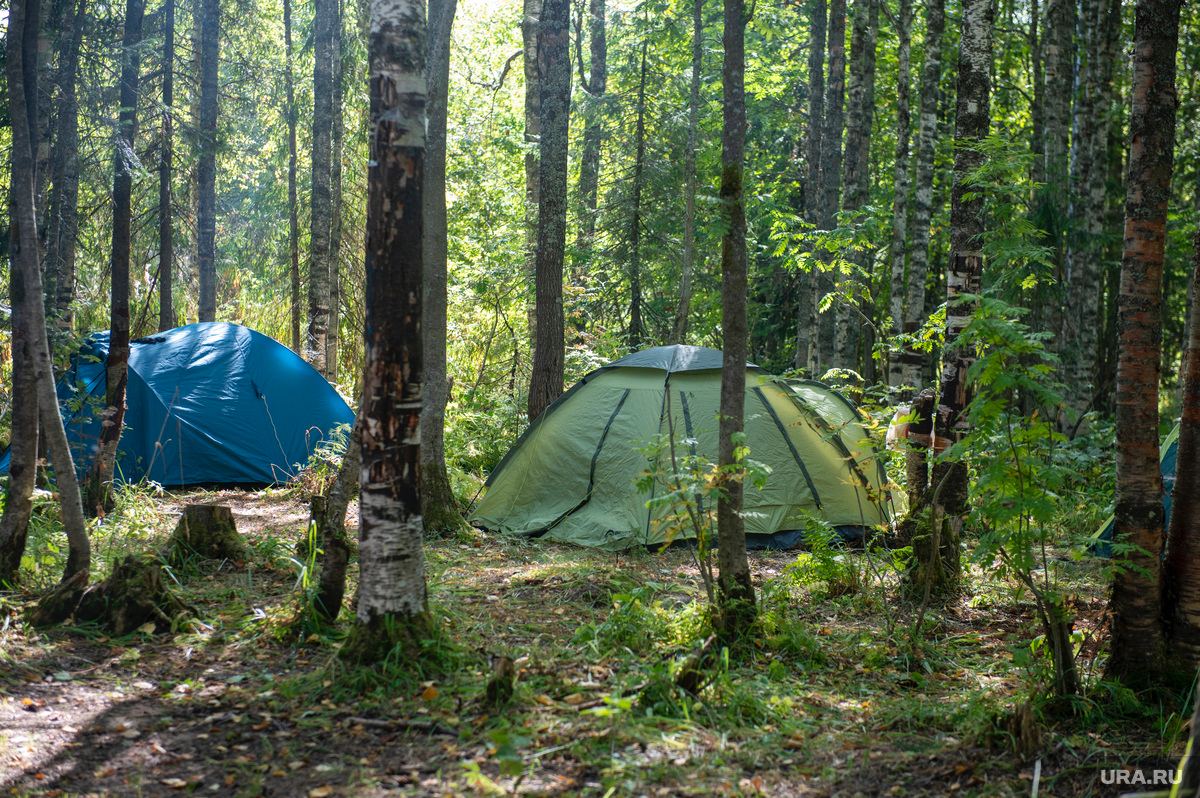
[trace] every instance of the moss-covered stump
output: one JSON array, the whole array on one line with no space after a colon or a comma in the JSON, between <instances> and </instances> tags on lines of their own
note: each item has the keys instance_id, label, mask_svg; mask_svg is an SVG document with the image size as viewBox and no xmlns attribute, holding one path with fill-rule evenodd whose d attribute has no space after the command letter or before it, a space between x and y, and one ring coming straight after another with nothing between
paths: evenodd
<instances>
[{"instance_id":1,"label":"moss-covered stump","mask_svg":"<svg viewBox=\"0 0 1200 798\"><path fill-rule=\"evenodd\" d=\"M179 562L193 556L211 559L242 560L245 554L245 545L237 530L231 509L227 505L209 504L193 504L185 507L182 515L167 545L164 555L169 562Z\"/></svg>"},{"instance_id":2,"label":"moss-covered stump","mask_svg":"<svg viewBox=\"0 0 1200 798\"><path fill-rule=\"evenodd\" d=\"M32 624L42 626L63 622L73 617L76 622L97 622L117 636L128 634L149 623L153 623L156 631L168 631L178 619L195 613L167 587L161 562L151 554L128 555L117 564L107 579L84 589L80 580L73 579L61 584L38 604L30 618Z\"/></svg>"}]
</instances>

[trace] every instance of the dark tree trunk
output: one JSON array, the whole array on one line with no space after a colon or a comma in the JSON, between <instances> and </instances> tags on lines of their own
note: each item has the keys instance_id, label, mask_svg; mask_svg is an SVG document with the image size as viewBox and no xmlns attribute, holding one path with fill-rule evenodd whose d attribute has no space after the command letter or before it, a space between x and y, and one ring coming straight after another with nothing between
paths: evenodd
<instances>
[{"instance_id":1,"label":"dark tree trunk","mask_svg":"<svg viewBox=\"0 0 1200 798\"><path fill-rule=\"evenodd\" d=\"M345 519L348 506L358 488L361 471L361 426L357 421L347 441L346 451L334 482L327 495L313 498L313 517L323 552L314 604L315 611L327 622L335 622L342 607L346 583L346 574L350 553L350 546L345 527Z\"/></svg>"},{"instance_id":2,"label":"dark tree trunk","mask_svg":"<svg viewBox=\"0 0 1200 798\"><path fill-rule=\"evenodd\" d=\"M724 0L724 27L722 168L720 194L725 226L722 242L722 296L723 360L720 402L719 439L719 465L724 469L738 465L736 437L743 431L746 369L748 356L746 223L743 192L746 115L744 91L745 58L744 45L746 14L743 0ZM726 477L718 503L718 594L719 608L718 627L725 639L735 639L748 633L756 618L755 595L747 559L743 503L743 483L740 476Z\"/></svg>"},{"instance_id":3,"label":"dark tree trunk","mask_svg":"<svg viewBox=\"0 0 1200 798\"><path fill-rule=\"evenodd\" d=\"M926 294L925 285L929 269L929 251L934 200L935 161L938 127L938 116L942 45L945 21L945 0L928 0L926 7L926 29L921 81L911 240L908 247L909 257L900 327L902 332L909 336L916 335L925 317ZM911 393L919 387L927 357L908 344L896 355L891 384L895 387L902 387Z\"/></svg>"},{"instance_id":4,"label":"dark tree trunk","mask_svg":"<svg viewBox=\"0 0 1200 798\"><path fill-rule=\"evenodd\" d=\"M174 65L174 0L165 0L164 7L162 69L163 74L162 93L162 136L159 175L159 314L159 331L175 328L176 322L173 301L173 273L174 269L171 188L173 165L173 101Z\"/></svg>"},{"instance_id":5,"label":"dark tree trunk","mask_svg":"<svg viewBox=\"0 0 1200 798\"><path fill-rule=\"evenodd\" d=\"M539 162L536 270L536 334L528 410L530 420L536 419L562 392L564 367L563 262L565 241L569 95L571 79L569 55L569 2L565 0L545 0L537 41L541 147Z\"/></svg>"},{"instance_id":6,"label":"dark tree trunk","mask_svg":"<svg viewBox=\"0 0 1200 798\"><path fill-rule=\"evenodd\" d=\"M422 511L426 533L443 534L457 529L463 523L447 473L444 446L444 417L450 389L447 371L447 237L446 182L447 112L451 35L458 0L431 0L429 7L428 56L428 117L423 196L425 289L424 302L424 405L421 430L421 485Z\"/></svg>"},{"instance_id":7,"label":"dark tree trunk","mask_svg":"<svg viewBox=\"0 0 1200 798\"><path fill-rule=\"evenodd\" d=\"M39 421L48 439L49 451L57 478L63 521L69 548L64 580L73 578L85 582L90 565L90 549L74 465L59 409L48 341L36 228L34 157L33 153L36 120L37 34L40 9L38 0L17 0L9 7L6 70L12 132L11 197L11 258L14 278L12 288L14 342L23 346L25 350L14 355L30 367L36 391ZM38 424L27 423L25 427L13 429L14 437L23 435L25 451L37 451Z\"/></svg>"},{"instance_id":8,"label":"dark tree trunk","mask_svg":"<svg viewBox=\"0 0 1200 798\"><path fill-rule=\"evenodd\" d=\"M1118 306L1119 355L1117 377L1117 478L1114 540L1134 548L1116 559L1112 599L1112 637L1107 674L1132 686L1152 683L1162 674L1162 646L1160 583L1160 554L1163 546L1162 481L1159 468L1158 411L1162 326L1162 286L1167 214L1173 165L1176 107L1175 77L1181 4L1168 0L1139 0L1136 5L1129 155L1121 279Z\"/></svg>"},{"instance_id":9,"label":"dark tree trunk","mask_svg":"<svg viewBox=\"0 0 1200 798\"><path fill-rule=\"evenodd\" d=\"M1200 311L1196 304L1200 297L1200 232L1193 237L1193 274L1190 288L1191 304L1185 362L1182 378L1182 411L1177 453L1176 477L1163 573L1163 617L1167 621L1172 656L1193 671L1200 665Z\"/></svg>"},{"instance_id":10,"label":"dark tree trunk","mask_svg":"<svg viewBox=\"0 0 1200 798\"><path fill-rule=\"evenodd\" d=\"M73 324L72 307L74 296L75 267L78 225L79 154L77 83L86 0L68 0L64 21L64 30L60 32L62 47L59 53L58 84L59 94L56 106L48 216L46 228L46 262L44 266L47 315L56 332L68 331Z\"/></svg>"},{"instance_id":11,"label":"dark tree trunk","mask_svg":"<svg viewBox=\"0 0 1200 798\"><path fill-rule=\"evenodd\" d=\"M1033 89L1030 112L1031 116L1031 151L1034 156L1032 168L1032 180L1037 183L1045 183L1045 155L1044 151L1045 137L1044 62L1043 53L1044 43L1040 33L1040 19L1039 0L1030 0L1030 29L1029 40L1031 59L1031 81Z\"/></svg>"},{"instance_id":12,"label":"dark tree trunk","mask_svg":"<svg viewBox=\"0 0 1200 798\"><path fill-rule=\"evenodd\" d=\"M875 104L874 93L877 33L880 0L859 0L855 3L851 42L851 60L844 168L845 195L843 201L843 210L854 216L865 208L869 199L870 181L870 146ZM858 370L856 353L862 316L857 309L842 303L837 306L835 318L835 364L843 368ZM871 251L850 253L848 260L860 271L866 270ZM862 282L857 273L848 277L856 297L862 292L856 287Z\"/></svg>"},{"instance_id":13,"label":"dark tree trunk","mask_svg":"<svg viewBox=\"0 0 1200 798\"><path fill-rule=\"evenodd\" d=\"M804 189L805 222L815 227L821 222L821 160L825 94L824 61L826 42L827 8L826 0L811 0L809 24L810 32L808 62L808 115L806 129L807 144ZM796 280L797 302L797 330L794 368L806 368L814 375L818 365L819 314L817 302L821 294L820 285L822 278L816 267L809 273L799 273Z\"/></svg>"},{"instance_id":14,"label":"dark tree trunk","mask_svg":"<svg viewBox=\"0 0 1200 798\"><path fill-rule=\"evenodd\" d=\"M220 17L220 0L200 0L201 7L200 56L200 90L197 180L198 201L197 222L198 267L200 288L199 293L199 321L213 321L216 317L216 286L217 282L215 240L216 167Z\"/></svg>"},{"instance_id":15,"label":"dark tree trunk","mask_svg":"<svg viewBox=\"0 0 1200 798\"><path fill-rule=\"evenodd\" d=\"M344 20L342 0L336 0L337 14L334 27L333 52L332 62L334 95L331 134L330 182L329 281L329 294L328 317L326 334L325 375L331 382L336 381L338 372L338 348L340 328L341 282L342 215L343 207L342 160L345 134L344 117L344 54L343 50Z\"/></svg>"},{"instance_id":16,"label":"dark tree trunk","mask_svg":"<svg viewBox=\"0 0 1200 798\"><path fill-rule=\"evenodd\" d=\"M576 243L580 264L574 269L577 274L582 275L593 256L592 248L595 234L599 177L603 136L603 111L607 82L606 0L589 0L588 11L590 51L590 76L584 79L581 52L579 56L582 87L585 93L583 112L585 120L579 170L579 227Z\"/></svg>"},{"instance_id":17,"label":"dark tree trunk","mask_svg":"<svg viewBox=\"0 0 1200 798\"><path fill-rule=\"evenodd\" d=\"M320 372L327 375L327 340L330 318L331 233L332 211L332 136L334 109L334 42L337 13L337 0L314 0L313 49L314 53L312 143L309 293L309 310L306 349L307 360Z\"/></svg>"},{"instance_id":18,"label":"dark tree trunk","mask_svg":"<svg viewBox=\"0 0 1200 798\"><path fill-rule=\"evenodd\" d=\"M910 92L911 28L913 19L912 0L900 0L897 18L898 26L896 122L896 142L893 173L892 236L889 248L890 282L889 314L891 318L893 336L904 333L904 324L906 245L908 237L908 208L911 124L910 107ZM901 387L901 354L895 353L888 358L888 384L894 387Z\"/></svg>"},{"instance_id":19,"label":"dark tree trunk","mask_svg":"<svg viewBox=\"0 0 1200 798\"><path fill-rule=\"evenodd\" d=\"M821 147L818 225L820 229L831 230L836 227L842 184L845 78L845 42L846 0L831 0L828 29L828 68ZM833 313L818 313L818 305L821 298L833 289L836 277L832 271L822 270L813 282L814 293L813 298L814 333L817 337L816 354L813 371L815 377L835 364L835 319ZM822 251L818 255L827 265L832 258L833 253Z\"/></svg>"},{"instance_id":20,"label":"dark tree trunk","mask_svg":"<svg viewBox=\"0 0 1200 798\"><path fill-rule=\"evenodd\" d=\"M539 190L539 156L541 148L541 91L539 75L538 41L543 8L543 0L522 0L522 15L521 28L523 45L525 153L524 157L525 177L525 260L526 278L531 301L526 302L530 339L536 349L538 319L536 310Z\"/></svg>"},{"instance_id":21,"label":"dark tree trunk","mask_svg":"<svg viewBox=\"0 0 1200 798\"><path fill-rule=\"evenodd\" d=\"M368 191L365 300L366 356L362 422L362 467L360 509L360 583L357 606L357 622L341 653L350 660L377 661L403 645L405 656L415 656L430 627L425 579L419 475L420 445L418 434L422 405L422 189L425 148L425 10L423 0L371 0L369 41L371 148L368 169Z\"/></svg>"},{"instance_id":22,"label":"dark tree trunk","mask_svg":"<svg viewBox=\"0 0 1200 798\"><path fill-rule=\"evenodd\" d=\"M644 334L642 317L641 258L642 196L644 180L646 144L645 113L645 90L648 41L644 40L641 49L639 79L635 113L636 117L634 136L635 157L632 181L631 213L629 233L630 259L630 303L629 326L627 332L627 344L632 351L641 347Z\"/></svg>"},{"instance_id":23,"label":"dark tree trunk","mask_svg":"<svg viewBox=\"0 0 1200 798\"><path fill-rule=\"evenodd\" d=\"M677 343L686 343L689 321L693 276L696 260L696 192L697 181L696 152L699 145L699 111L703 62L703 12L704 0L693 0L692 11L692 43L688 114L688 132L684 163L684 216L683 247L678 303L676 308L672 339Z\"/></svg>"},{"instance_id":24,"label":"dark tree trunk","mask_svg":"<svg viewBox=\"0 0 1200 798\"><path fill-rule=\"evenodd\" d=\"M951 254L947 265L945 345L934 434L942 440L957 440L965 433L968 423L965 412L971 393L967 375L975 360L973 348L956 346L955 341L970 321L975 305L960 300L963 294L980 294L983 268L984 207L982 194L969 185L969 178L982 163L983 155L971 146L987 136L990 123L990 73L992 65L992 0L967 0L963 10L958 66L958 90L955 136L956 140L951 218ZM959 546L962 526L967 510L968 489L966 463L942 458L935 464L932 481L939 498L934 509L935 523L941 523L942 559L937 589L954 589L960 577Z\"/></svg>"},{"instance_id":25,"label":"dark tree trunk","mask_svg":"<svg viewBox=\"0 0 1200 798\"><path fill-rule=\"evenodd\" d=\"M297 174L297 113L294 84L294 65L292 43L292 23L291 0L283 0L285 51L286 118L288 130L288 186L289 232L288 242L291 297L291 347L297 353L302 354L301 329L301 284L298 219Z\"/></svg>"},{"instance_id":26,"label":"dark tree trunk","mask_svg":"<svg viewBox=\"0 0 1200 798\"><path fill-rule=\"evenodd\" d=\"M130 277L133 173L137 166L135 145L137 129L137 107L140 70L139 50L142 43L144 0L126 0L119 93L120 105L113 171L113 222L110 263L111 287L109 346L106 364L105 408L102 413L98 452L89 470L84 493L85 511L100 515L110 510L113 502L112 489L117 451L123 428L130 339Z\"/></svg>"}]
</instances>

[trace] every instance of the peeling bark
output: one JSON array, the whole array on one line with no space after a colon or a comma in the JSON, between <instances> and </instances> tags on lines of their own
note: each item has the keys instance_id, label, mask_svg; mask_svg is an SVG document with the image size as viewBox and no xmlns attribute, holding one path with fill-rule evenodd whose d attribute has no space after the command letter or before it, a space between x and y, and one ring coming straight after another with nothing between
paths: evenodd
<instances>
[{"instance_id":1,"label":"peeling bark","mask_svg":"<svg viewBox=\"0 0 1200 798\"><path fill-rule=\"evenodd\" d=\"M1173 166L1177 98L1175 84L1180 5L1172 0L1140 0L1136 3L1129 154L1123 251L1118 309L1119 356L1117 378L1117 479L1114 540L1137 548L1117 557L1110 608L1113 614L1111 652L1106 674L1134 686L1152 683L1162 675L1163 652L1160 588L1160 555L1163 547L1162 482L1159 466L1158 411L1162 326L1162 286L1167 214Z\"/></svg>"},{"instance_id":2,"label":"peeling bark","mask_svg":"<svg viewBox=\"0 0 1200 798\"><path fill-rule=\"evenodd\" d=\"M423 366L421 333L423 296L422 189L426 139L425 8L423 0L371 0L369 38L371 147L368 182L365 312L366 316L366 359L361 433L360 576L356 624L341 653L348 659L371 662L381 660L397 645L407 646L410 655L430 626L425 578L419 475Z\"/></svg>"},{"instance_id":3,"label":"peeling bark","mask_svg":"<svg viewBox=\"0 0 1200 798\"><path fill-rule=\"evenodd\" d=\"M328 375L327 360L327 337L330 324L331 276L332 170L332 133L335 110L334 93L334 43L337 14L337 0L314 0L313 48L314 54L312 140L309 287L308 296L309 308L305 358L324 375Z\"/></svg>"}]
</instances>

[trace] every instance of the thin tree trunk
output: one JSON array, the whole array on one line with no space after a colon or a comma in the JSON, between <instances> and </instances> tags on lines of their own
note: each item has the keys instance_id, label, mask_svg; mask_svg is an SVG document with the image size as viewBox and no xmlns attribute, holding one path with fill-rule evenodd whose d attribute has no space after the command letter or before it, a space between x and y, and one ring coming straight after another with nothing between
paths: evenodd
<instances>
[{"instance_id":1,"label":"thin tree trunk","mask_svg":"<svg viewBox=\"0 0 1200 798\"><path fill-rule=\"evenodd\" d=\"M703 14L704 0L693 0L692 11L692 36L691 71L689 87L688 128L686 150L684 156L684 218L683 247L679 296L673 328L673 340L677 343L686 343L692 294L692 283L696 260L696 200L697 180L696 151L699 145L699 111L703 62Z\"/></svg>"},{"instance_id":2,"label":"thin tree trunk","mask_svg":"<svg viewBox=\"0 0 1200 798\"><path fill-rule=\"evenodd\" d=\"M421 430L421 489L422 511L426 533L441 534L453 531L463 523L447 473L444 446L444 417L450 390L447 368L447 220L445 186L446 181L447 117L451 35L458 0L431 0L429 7L428 56L428 119L423 196L424 328L424 405Z\"/></svg>"},{"instance_id":3,"label":"thin tree trunk","mask_svg":"<svg viewBox=\"0 0 1200 798\"><path fill-rule=\"evenodd\" d=\"M1163 542L1162 480L1159 468L1158 410L1162 323L1162 283L1167 214L1173 165L1176 107L1175 75L1181 5L1171 0L1138 0L1135 13L1134 55L1123 257L1118 305L1119 355L1117 378L1117 478L1114 540L1134 548L1117 557L1111 601L1112 636L1107 674L1132 686L1152 683L1161 675L1163 650L1161 625L1160 558Z\"/></svg>"},{"instance_id":4,"label":"thin tree trunk","mask_svg":"<svg viewBox=\"0 0 1200 798\"><path fill-rule=\"evenodd\" d=\"M565 241L569 95L571 79L569 55L569 0L545 0L537 40L538 83L540 88L540 148L538 189L536 291L536 337L529 398L529 420L536 419L562 392L564 367L563 264Z\"/></svg>"},{"instance_id":5,"label":"thin tree trunk","mask_svg":"<svg viewBox=\"0 0 1200 798\"><path fill-rule=\"evenodd\" d=\"M123 430L130 344L130 277L133 173L137 166L135 151L138 92L140 69L139 49L142 43L144 0L126 0L119 93L120 108L113 166L113 210L110 267L111 293L108 353L106 363L105 408L102 413L98 452L89 470L84 492L85 510L100 516L111 509L113 502L112 489L118 445Z\"/></svg>"},{"instance_id":6,"label":"thin tree trunk","mask_svg":"<svg viewBox=\"0 0 1200 798\"><path fill-rule=\"evenodd\" d=\"M950 261L947 265L945 347L943 352L938 406L935 418L935 435L943 441L960 439L967 429L966 409L972 395L967 373L975 360L973 348L956 346L955 341L970 322L975 305L959 300L963 294L979 295L983 269L984 204L980 193L968 184L971 176L983 162L983 154L972 147L988 135L990 120L990 73L992 66L992 0L967 0L963 10L958 65L958 93L956 113L954 180L952 193ZM935 518L943 518L939 591L956 589L960 576L959 545L963 521L967 510L968 489L966 463L941 457L935 466L931 483L939 487Z\"/></svg>"},{"instance_id":7,"label":"thin tree trunk","mask_svg":"<svg viewBox=\"0 0 1200 798\"><path fill-rule=\"evenodd\" d=\"M814 227L819 226L821 218L820 202L822 135L824 128L824 105L825 97L824 58L826 42L827 8L826 0L811 0L809 25L810 31L808 62L808 116L806 128L807 147L806 154L806 174L804 182L804 203L805 221ZM796 280L797 303L795 369L807 368L814 376L818 367L818 342L819 320L816 304L820 296L820 273L815 264L810 272L798 274Z\"/></svg>"},{"instance_id":8,"label":"thin tree trunk","mask_svg":"<svg viewBox=\"0 0 1200 798\"><path fill-rule=\"evenodd\" d=\"M407 657L419 654L419 642L431 631L426 589L419 488L419 426L422 407L422 189L425 142L425 8L422 0L371 0L369 45L371 146L368 173L365 321L367 333L363 407L360 512L360 578L356 624L341 653L350 660L379 661L399 645Z\"/></svg>"},{"instance_id":9,"label":"thin tree trunk","mask_svg":"<svg viewBox=\"0 0 1200 798\"><path fill-rule=\"evenodd\" d=\"M870 179L870 146L875 104L874 93L877 33L880 0L859 0L855 3L851 42L851 60L844 168L845 194L842 209L852 216L863 210L869 201ZM858 366L856 354L862 317L857 309L842 302L835 307L835 362L839 367L857 370ZM855 272L846 276L856 298L861 292L860 286L871 252L851 252L847 258Z\"/></svg>"},{"instance_id":10,"label":"thin tree trunk","mask_svg":"<svg viewBox=\"0 0 1200 798\"><path fill-rule=\"evenodd\" d=\"M743 430L748 337L746 308L747 282L746 225L743 191L746 116L744 91L745 56L744 45L746 18L744 0L724 0L724 25L722 169L720 192L725 228L722 243L722 298L723 360L720 402L719 439L719 465L723 470L738 466L736 439ZM740 476L725 477L717 508L718 536L718 627L725 639L735 639L749 632L756 618L755 595L748 563L743 508L743 483Z\"/></svg>"},{"instance_id":11,"label":"thin tree trunk","mask_svg":"<svg viewBox=\"0 0 1200 798\"><path fill-rule=\"evenodd\" d=\"M174 328L176 323L173 301L173 286L174 266L171 186L173 163L174 16L175 12L174 0L165 0L164 6L162 70L163 74L162 93L162 136L159 175L159 307L160 315L158 328L162 331Z\"/></svg>"},{"instance_id":12,"label":"thin tree trunk","mask_svg":"<svg viewBox=\"0 0 1200 798\"><path fill-rule=\"evenodd\" d=\"M314 603L315 610L326 622L334 622L340 613L345 591L347 566L349 561L350 547L345 528L345 518L349 504L358 488L361 471L361 425L357 420L347 441L346 450L334 482L325 497L314 497L314 516L323 552Z\"/></svg>"},{"instance_id":13,"label":"thin tree trunk","mask_svg":"<svg viewBox=\"0 0 1200 798\"><path fill-rule=\"evenodd\" d=\"M526 279L532 301L527 301L527 313L530 339L535 347L538 339L536 327L538 320L536 306L539 188L539 156L541 149L541 89L539 85L538 46L540 23L543 11L543 0L523 0L521 27L523 45L525 153L524 157L525 177L525 261Z\"/></svg>"},{"instance_id":14,"label":"thin tree trunk","mask_svg":"<svg viewBox=\"0 0 1200 798\"><path fill-rule=\"evenodd\" d=\"M41 426L48 438L48 447L57 478L63 521L69 548L64 580L74 577L84 580L90 567L90 550L75 469L59 409L47 335L36 227L34 163L34 127L31 120L36 119L37 38L39 0L16 0L9 8L6 69L12 138L11 190L12 194L11 253L13 272L20 275L14 282L13 307L14 339L26 348L19 356L32 368ZM25 435L25 445L36 450L37 426L31 424L13 433Z\"/></svg>"},{"instance_id":15,"label":"thin tree trunk","mask_svg":"<svg viewBox=\"0 0 1200 798\"><path fill-rule=\"evenodd\" d=\"M1190 288L1191 306L1183 372L1181 376L1182 390L1180 432L1178 441L1176 477L1163 572L1163 616L1168 625L1171 654L1193 671L1200 666L1200 312L1195 304L1200 298L1200 231L1193 237L1193 274Z\"/></svg>"},{"instance_id":16,"label":"thin tree trunk","mask_svg":"<svg viewBox=\"0 0 1200 798\"><path fill-rule=\"evenodd\" d=\"M32 343L28 325L16 323L20 307L14 307L12 338L12 406L10 418L9 477L3 514L0 518L0 587L16 585L18 579L20 563L25 550L29 524L32 514L32 494L36 485L39 433L37 388L32 360ZM10 297L15 305L26 293L19 268L10 271ZM15 253L19 252L18 229L12 228L14 239L11 249Z\"/></svg>"},{"instance_id":17,"label":"thin tree trunk","mask_svg":"<svg viewBox=\"0 0 1200 798\"><path fill-rule=\"evenodd\" d=\"M589 0L588 12L590 51L590 76L585 80L582 75L583 69L581 57L579 67L585 95L583 114L585 120L579 170L579 224L576 246L580 262L574 271L581 277L594 256L593 250L598 198L598 186L603 138L603 109L607 83L606 0Z\"/></svg>"},{"instance_id":18,"label":"thin tree trunk","mask_svg":"<svg viewBox=\"0 0 1200 798\"><path fill-rule=\"evenodd\" d=\"M286 118L288 130L288 164L289 250L291 298L291 344L293 351L302 355L301 328L301 285L298 218L297 175L297 110L295 98L293 49L292 44L292 17L291 0L283 0L285 51Z\"/></svg>"},{"instance_id":19,"label":"thin tree trunk","mask_svg":"<svg viewBox=\"0 0 1200 798\"><path fill-rule=\"evenodd\" d=\"M330 317L330 273L332 194L331 181L332 175L331 158L334 105L334 31L337 15L337 0L314 0L313 49L314 55L313 90L314 105L312 125L311 216L309 287L309 310L306 349L307 360L320 372L327 375L327 339Z\"/></svg>"},{"instance_id":20,"label":"thin tree trunk","mask_svg":"<svg viewBox=\"0 0 1200 798\"><path fill-rule=\"evenodd\" d=\"M1074 36L1076 0L1048 0L1046 8L1045 59L1044 91L1042 97L1044 120L1044 184L1040 192L1041 216L1047 243L1051 248L1056 288L1038 293L1046 301L1035 301L1031 310L1032 322L1038 329L1054 330L1060 343L1068 339L1070 334L1063 328L1065 318L1062 286L1069 286L1066 276L1065 239L1070 200L1069 185L1069 150L1072 98L1074 94Z\"/></svg>"},{"instance_id":21,"label":"thin tree trunk","mask_svg":"<svg viewBox=\"0 0 1200 798\"><path fill-rule=\"evenodd\" d=\"M1033 181L1040 184L1045 182L1045 106L1044 91L1045 87L1043 50L1044 42L1039 30L1040 20L1039 0L1030 0L1030 32L1029 36L1031 67L1031 82L1033 89L1030 112L1031 116L1031 141L1030 148L1033 155L1032 174Z\"/></svg>"},{"instance_id":22,"label":"thin tree trunk","mask_svg":"<svg viewBox=\"0 0 1200 798\"><path fill-rule=\"evenodd\" d=\"M893 335L904 334L904 317L906 249L908 234L908 209L911 121L910 115L911 29L913 18L912 0L900 0L897 19L898 25L896 125L896 140L893 182L892 236L889 248L889 260L891 272L889 306ZM888 383L894 387L901 387L901 355L896 353L888 358Z\"/></svg>"},{"instance_id":23,"label":"thin tree trunk","mask_svg":"<svg viewBox=\"0 0 1200 798\"><path fill-rule=\"evenodd\" d=\"M217 280L215 242L216 165L220 18L220 0L200 0L201 8L200 55L200 92L197 181L198 199L197 224L199 288L199 321L214 321L216 317L216 284Z\"/></svg>"},{"instance_id":24,"label":"thin tree trunk","mask_svg":"<svg viewBox=\"0 0 1200 798\"><path fill-rule=\"evenodd\" d=\"M56 332L63 333L73 326L72 305L74 297L75 268L78 226L79 154L77 85L86 0L69 0L70 13L64 18L67 29L62 32L64 47L59 56L59 94L55 116L54 152L52 160L45 266L47 315Z\"/></svg>"},{"instance_id":25,"label":"thin tree trunk","mask_svg":"<svg viewBox=\"0 0 1200 798\"><path fill-rule=\"evenodd\" d=\"M343 208L342 162L345 133L344 118L343 38L344 34L344 25L342 0L336 0L336 16L332 49L333 89L334 96L331 123L330 189L329 274L329 305L326 335L325 376L331 381L336 381L338 372L338 348L340 327L341 283L342 214Z\"/></svg>"},{"instance_id":26,"label":"thin tree trunk","mask_svg":"<svg viewBox=\"0 0 1200 798\"><path fill-rule=\"evenodd\" d=\"M639 77L636 107L634 169L632 179L631 215L629 233L630 259L630 319L627 334L627 344L632 351L641 347L644 334L642 316L641 259L642 196L644 180L646 143L645 116L645 93L648 40L642 40Z\"/></svg>"},{"instance_id":27,"label":"thin tree trunk","mask_svg":"<svg viewBox=\"0 0 1200 798\"><path fill-rule=\"evenodd\" d=\"M828 68L821 147L821 165L819 191L818 225L820 229L833 230L837 223L837 211L840 204L842 173L842 139L844 127L846 1L842 0L831 0L828 29ZM813 282L812 315L812 326L817 337L816 356L813 373L818 375L835 364L835 313L819 313L819 300L833 289L836 279L835 272L823 269ZM823 251L818 255L827 267L833 256L831 252Z\"/></svg>"},{"instance_id":28,"label":"thin tree trunk","mask_svg":"<svg viewBox=\"0 0 1200 798\"><path fill-rule=\"evenodd\" d=\"M1112 85L1117 39L1120 29L1120 0L1088 0L1083 5L1083 50L1087 59L1077 117L1076 137L1072 150L1072 228L1074 232L1067 254L1068 303L1065 329L1069 353L1066 362L1069 414L1065 420L1074 427L1079 417L1093 407L1097 391L1102 292L1103 287L1101 269L1104 256L1102 241L1106 220L1109 171L1108 144L1112 98Z\"/></svg>"},{"instance_id":29,"label":"thin tree trunk","mask_svg":"<svg viewBox=\"0 0 1200 798\"><path fill-rule=\"evenodd\" d=\"M931 226L934 201L935 159L937 141L942 49L945 20L945 0L928 0L926 6L926 28L922 70L911 238L901 328L906 335L913 336L919 330L925 315L926 294L925 285L929 269ZM916 390L922 380L926 357L909 344L897 356L894 386L903 386L910 392Z\"/></svg>"}]
</instances>

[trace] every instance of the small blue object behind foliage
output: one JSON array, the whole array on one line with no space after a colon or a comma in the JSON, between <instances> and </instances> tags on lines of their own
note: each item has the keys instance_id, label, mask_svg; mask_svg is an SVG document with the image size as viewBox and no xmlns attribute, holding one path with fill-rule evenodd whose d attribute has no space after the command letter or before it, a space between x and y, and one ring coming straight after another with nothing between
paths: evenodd
<instances>
[{"instance_id":1,"label":"small blue object behind foliage","mask_svg":"<svg viewBox=\"0 0 1200 798\"><path fill-rule=\"evenodd\" d=\"M135 341L131 344L125 423L117 459L117 478L127 483L148 479L165 486L213 484L270 484L287 481L339 426L353 423L353 412L327 380L294 352L268 336L234 323L195 323ZM88 337L57 389L77 468L82 473L90 465L97 451L106 384L105 371L109 334L105 331ZM0 473L8 473L8 453L0 459Z\"/></svg>"},{"instance_id":2,"label":"small blue object behind foliage","mask_svg":"<svg viewBox=\"0 0 1200 798\"><path fill-rule=\"evenodd\" d=\"M1172 509L1172 499L1176 478L1179 428L1179 424L1163 442L1160 457L1160 466L1163 482L1163 507L1164 511L1163 526L1164 538L1169 527ZM1105 523L1092 537L1090 546L1093 553L1101 557L1111 557L1112 553L1111 545L1115 526L1115 519L1111 516Z\"/></svg>"}]
</instances>

